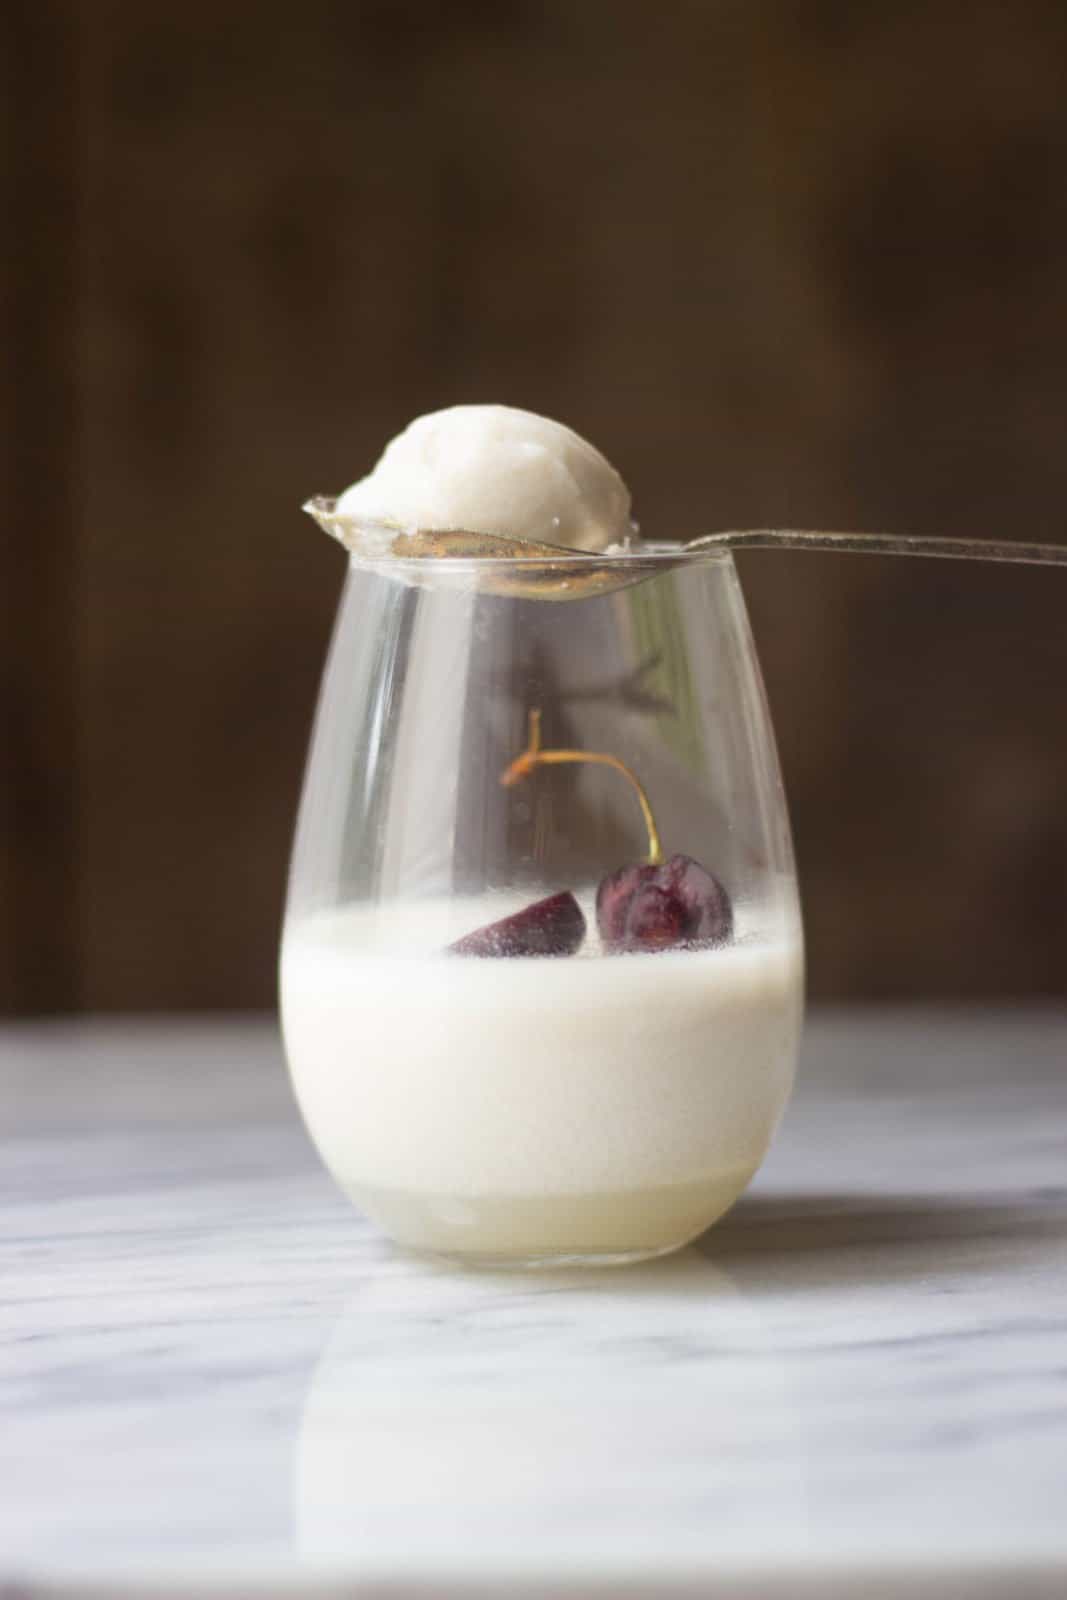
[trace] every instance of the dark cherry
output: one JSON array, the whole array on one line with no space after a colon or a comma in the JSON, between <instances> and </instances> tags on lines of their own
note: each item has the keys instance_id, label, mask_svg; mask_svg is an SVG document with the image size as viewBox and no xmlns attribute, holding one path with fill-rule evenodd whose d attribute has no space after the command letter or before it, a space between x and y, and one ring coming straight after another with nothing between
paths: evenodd
<instances>
[{"instance_id":1,"label":"dark cherry","mask_svg":"<svg viewBox=\"0 0 1067 1600\"><path fill-rule=\"evenodd\" d=\"M720 881L692 858L677 853L664 863L626 866L603 878L597 893L597 923L605 947L612 952L657 951L684 945L714 945L729 941L733 923L730 898Z\"/></svg>"},{"instance_id":2,"label":"dark cherry","mask_svg":"<svg viewBox=\"0 0 1067 1600\"><path fill-rule=\"evenodd\" d=\"M586 920L572 892L564 891L537 902L516 913L473 931L451 945L450 952L461 955L483 957L504 957L538 955L562 956L573 954L580 946L585 936Z\"/></svg>"}]
</instances>

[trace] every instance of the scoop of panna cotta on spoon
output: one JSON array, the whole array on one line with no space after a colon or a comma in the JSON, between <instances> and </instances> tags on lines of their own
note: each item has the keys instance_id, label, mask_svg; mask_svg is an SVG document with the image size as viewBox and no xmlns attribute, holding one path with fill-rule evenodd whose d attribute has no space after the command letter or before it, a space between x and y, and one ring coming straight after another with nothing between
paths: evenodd
<instances>
[{"instance_id":1,"label":"scoop of panna cotta on spoon","mask_svg":"<svg viewBox=\"0 0 1067 1600\"><path fill-rule=\"evenodd\" d=\"M676 1249L710 1225L739 1195L761 1160L792 1085L802 1009L802 942L780 782L729 558L706 557L707 598L687 622L667 592L648 593L649 606L604 600L575 581L575 570L608 570L642 550L625 482L601 453L564 425L508 406L458 406L417 419L388 445L375 468L314 514L352 553L353 578L323 699L304 806L282 956L282 1018L296 1095L320 1152L346 1192L402 1244L494 1264L626 1260ZM649 653L672 663L651 710L611 698L591 715L564 686L586 675L628 673ZM547 588L513 572L547 552L555 566ZM382 852L365 888L348 887L352 863ZM428 788L415 798L411 776L428 750ZM543 606L575 584L576 608ZM689 814L677 801L679 778L693 790ZM683 722L689 771L676 764ZM402 648L374 631L402 627ZM426 590L397 602L396 583ZM325 892L315 875L341 863ZM606 826L589 828L589 795ZM406 752L394 760L391 728Z\"/></svg>"},{"instance_id":2,"label":"scoop of panna cotta on spoon","mask_svg":"<svg viewBox=\"0 0 1067 1600\"><path fill-rule=\"evenodd\" d=\"M343 492L334 505L335 518L359 526L377 526L410 534L462 532L530 545L543 544L586 553L626 547L636 530L631 518L631 497L621 477L601 453L567 426L527 411L499 405L460 405L419 417L389 443L373 471Z\"/></svg>"},{"instance_id":3,"label":"scoop of panna cotta on spoon","mask_svg":"<svg viewBox=\"0 0 1067 1600\"><path fill-rule=\"evenodd\" d=\"M483 592L564 601L613 592L673 566L694 565L718 551L759 548L967 559L1014 564L1067 565L1067 546L1022 541L772 528L720 531L683 542L644 544L637 540L626 485L603 456L566 426L528 412L501 406L458 406L417 419L389 445L374 470L337 499L315 495L304 508L359 561L371 566L390 558L396 579L418 587L476 587ZM477 573L456 565L462 559L484 563Z\"/></svg>"}]
</instances>

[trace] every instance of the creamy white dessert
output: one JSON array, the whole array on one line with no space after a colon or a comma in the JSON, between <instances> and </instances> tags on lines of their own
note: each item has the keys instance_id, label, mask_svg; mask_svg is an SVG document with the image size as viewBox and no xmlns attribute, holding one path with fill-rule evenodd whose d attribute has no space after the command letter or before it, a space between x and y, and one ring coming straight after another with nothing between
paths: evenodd
<instances>
[{"instance_id":1,"label":"creamy white dessert","mask_svg":"<svg viewBox=\"0 0 1067 1600\"><path fill-rule=\"evenodd\" d=\"M417 418L389 444L372 472L348 488L336 502L335 515L408 529L459 530L555 544L582 551L602 551L625 542L634 532L629 491L618 473L598 451L565 425L523 410L499 405L460 405Z\"/></svg>"},{"instance_id":2,"label":"creamy white dessert","mask_svg":"<svg viewBox=\"0 0 1067 1600\"><path fill-rule=\"evenodd\" d=\"M802 959L799 929L787 919L757 921L740 910L732 942L712 948L604 955L588 904L589 935L577 956L477 959L448 952L452 939L515 908L490 899L327 910L290 921L284 937L281 976L283 1026L296 1094L317 1147L342 1188L396 1239L419 1248L497 1259L647 1253L675 1248L710 1225L740 1194L762 1159L792 1087L801 1015Z\"/></svg>"}]
</instances>

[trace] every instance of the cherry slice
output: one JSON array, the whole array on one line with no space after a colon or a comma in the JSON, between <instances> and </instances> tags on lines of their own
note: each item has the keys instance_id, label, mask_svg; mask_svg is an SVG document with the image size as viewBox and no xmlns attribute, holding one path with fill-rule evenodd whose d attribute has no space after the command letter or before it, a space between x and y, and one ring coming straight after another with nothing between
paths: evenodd
<instances>
[{"instance_id":1,"label":"cherry slice","mask_svg":"<svg viewBox=\"0 0 1067 1600\"><path fill-rule=\"evenodd\" d=\"M451 945L448 949L455 954L480 957L505 957L539 955L560 956L574 954L585 937L586 920L572 892L563 891L528 906L518 912L473 931Z\"/></svg>"}]
</instances>

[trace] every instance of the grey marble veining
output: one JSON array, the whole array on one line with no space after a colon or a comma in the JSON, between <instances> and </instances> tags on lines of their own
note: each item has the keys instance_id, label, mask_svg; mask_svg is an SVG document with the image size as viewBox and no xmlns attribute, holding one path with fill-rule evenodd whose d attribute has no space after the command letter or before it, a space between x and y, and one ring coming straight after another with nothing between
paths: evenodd
<instances>
[{"instance_id":1,"label":"grey marble veining","mask_svg":"<svg viewBox=\"0 0 1067 1600\"><path fill-rule=\"evenodd\" d=\"M527 1594L1064 1595L1067 1573L1067 1013L855 1015L814 1019L797 1096L771 1157L746 1201L695 1248L658 1264L606 1272L480 1275L396 1255L336 1194L316 1163L291 1106L273 1029L257 1024L11 1028L0 1035L3 1214L0 1223L0 1580L35 1594L85 1592L370 1593L441 1595L522 1580Z\"/></svg>"}]
</instances>

